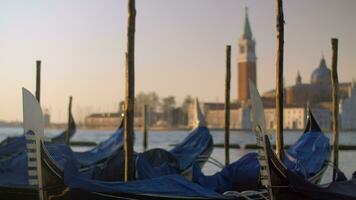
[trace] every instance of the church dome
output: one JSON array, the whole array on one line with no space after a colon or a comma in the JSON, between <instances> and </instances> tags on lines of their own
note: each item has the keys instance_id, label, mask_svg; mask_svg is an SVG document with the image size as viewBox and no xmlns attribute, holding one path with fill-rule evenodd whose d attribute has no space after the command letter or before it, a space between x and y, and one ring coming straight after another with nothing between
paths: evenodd
<instances>
[{"instance_id":1,"label":"church dome","mask_svg":"<svg viewBox=\"0 0 356 200\"><path fill-rule=\"evenodd\" d=\"M324 57L322 57L318 68L314 70L311 76L311 83L314 84L331 84L331 71L327 68L326 63Z\"/></svg>"}]
</instances>

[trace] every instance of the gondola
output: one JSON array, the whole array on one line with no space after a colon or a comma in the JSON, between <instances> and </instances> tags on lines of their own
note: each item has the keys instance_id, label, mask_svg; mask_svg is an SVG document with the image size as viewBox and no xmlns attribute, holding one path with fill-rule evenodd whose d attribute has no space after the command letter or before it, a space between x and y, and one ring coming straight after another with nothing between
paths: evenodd
<instances>
[{"instance_id":1,"label":"gondola","mask_svg":"<svg viewBox=\"0 0 356 200\"><path fill-rule=\"evenodd\" d=\"M141 153L134 152L133 159L135 161L133 166L135 173L135 179L139 180L156 178L161 176L173 174L180 174L187 178L191 179L192 167L195 162L202 166L208 161L213 149L213 139L208 128L206 126L204 116L200 110L198 101L196 99L196 117L195 128L187 135L183 141L176 145L173 149L169 150L158 148L151 149ZM91 178L93 179L105 181L120 181L124 179L124 153L123 149L119 149L114 152L99 166L95 166L92 170L92 174ZM100 151L93 151L94 155L100 155ZM74 153L75 159L81 161L78 157L77 153Z\"/></svg>"},{"instance_id":2,"label":"gondola","mask_svg":"<svg viewBox=\"0 0 356 200\"><path fill-rule=\"evenodd\" d=\"M26 149L26 139L24 133L23 135L11 137L8 137L2 141L1 140L0 147L0 160L5 159L12 156L22 152ZM51 139L51 142L57 144L64 144L67 136L67 132L69 134L69 138L73 137L76 131L76 124L71 112L70 110L69 117L69 122L67 130L64 131Z\"/></svg>"},{"instance_id":3,"label":"gondola","mask_svg":"<svg viewBox=\"0 0 356 200\"><path fill-rule=\"evenodd\" d=\"M258 161L260 166L260 172L259 176L261 185L267 188L270 199L304 199L302 196L292 195L293 188L289 186L287 177L288 171L293 173L301 179L312 184L317 184L321 179L328 166L328 161L330 157L330 147L329 140L321 130L312 113L310 108L308 109L307 124L304 132L297 142L286 151L284 153L284 158L283 162L278 159L270 143L266 128L262 102L258 90L250 80L250 92L252 100L253 129L256 134L257 145L259 148L257 152L258 154Z\"/></svg>"},{"instance_id":4,"label":"gondola","mask_svg":"<svg viewBox=\"0 0 356 200\"><path fill-rule=\"evenodd\" d=\"M349 200L356 199L356 195L355 191L356 185L356 179L354 178L349 180L337 181L326 184L319 185L313 183L301 176L292 171L288 170L283 163L280 162L271 148L270 142L267 136L265 136L266 153L270 171L272 194L278 199L315 199L332 200L336 199L345 200Z\"/></svg>"},{"instance_id":5,"label":"gondola","mask_svg":"<svg viewBox=\"0 0 356 200\"><path fill-rule=\"evenodd\" d=\"M39 109L40 105L30 92L23 88L24 112L24 124L26 143L25 147L26 147L27 160L28 164L22 166L26 167L25 174L11 173L3 173L4 177L0 177L0 195L1 199L12 200L22 199L27 200L39 199L39 188L43 188L48 196L60 195L64 192L66 188L62 181L63 173L63 169L60 168L49 154L46 148L37 148L46 145L43 136L44 127L42 111ZM62 148L69 148L65 145L53 145L53 147ZM37 170L38 162L41 162L41 170ZM51 186L44 188L43 185L42 180L45 180L46 185ZM13 164L17 167L21 167L16 165L16 159L15 159ZM13 157L15 158L19 158L21 157Z\"/></svg>"},{"instance_id":6,"label":"gondola","mask_svg":"<svg viewBox=\"0 0 356 200\"><path fill-rule=\"evenodd\" d=\"M51 137L51 142L57 144L65 144L66 142L66 140L67 134L69 138L72 138L74 135L76 131L76 124L73 116L70 110L69 117L69 124L67 130L64 131L58 135L52 138Z\"/></svg>"},{"instance_id":7,"label":"gondola","mask_svg":"<svg viewBox=\"0 0 356 200\"><path fill-rule=\"evenodd\" d=\"M118 151L118 150L123 148L123 123L121 123L115 132L108 138L104 141L100 143L93 148L87 151L79 152L74 152L75 157L76 157L80 164L81 168L87 168L93 165L103 162ZM0 148L0 171L1 169L1 165L6 165L6 161L7 162L12 159L19 160L21 159L26 160L25 155L26 144L26 140L25 135L15 137L10 137L6 139L6 140ZM73 117L70 111L69 129L65 131L46 142L47 143L59 145L60 144L64 144L65 142L67 132L69 132L69 136L71 137L75 134L76 130L76 125ZM14 157L20 157L18 158L12 158Z\"/></svg>"},{"instance_id":8,"label":"gondola","mask_svg":"<svg viewBox=\"0 0 356 200\"><path fill-rule=\"evenodd\" d=\"M327 167L327 162L330 156L329 140L323 134L319 128L311 112L308 114L310 116L305 130L300 139L285 152L286 157L283 162L287 169L288 169L303 176L313 183L318 183ZM254 152L245 155L241 158L233 163L224 167L220 172L210 176L205 176L201 171L199 167L195 167L193 171L193 180L203 186L214 190L221 193L231 190L241 191L250 190L254 190L263 187L260 183L260 164L258 160L258 154Z\"/></svg>"},{"instance_id":9,"label":"gondola","mask_svg":"<svg viewBox=\"0 0 356 200\"><path fill-rule=\"evenodd\" d=\"M6 183L6 178L0 180L0 195L9 199L33 199L37 197L38 191L37 187L44 188L45 194L53 199L55 197L61 199L69 198L67 192L68 190L67 186L72 185L66 183L72 172L68 166L75 168L80 175L81 178L85 177L85 180L87 180L92 184L96 182L114 184L118 182L107 182L94 180L89 177L87 172L80 171L78 161L73 153L67 145L58 145L44 142L41 138L40 143L41 161L40 166L42 167L37 168L38 164L36 165L28 163L28 177L17 174L6 174L8 177L13 175L15 179L9 180L15 182L11 184ZM185 180L185 179L178 175L168 175L170 178L160 178L170 185L179 190L179 185L182 192L188 192L188 194L203 194L205 189L195 184ZM38 107L35 109L41 109L35 99L28 91L24 90L24 99L28 98L32 99L32 107ZM38 176L37 179L33 179L33 175L38 175L38 172L33 172L34 168L41 169L44 179L40 179ZM33 184L33 180L43 180L43 186L31 185L31 181ZM35 152L32 150L27 150L28 161L39 157L29 155L28 152ZM217 194L208 190L205 195L217 197ZM141 180L158 184L162 184L162 181L155 182L153 178L148 180ZM16 176L17 177L24 178L20 184L16 183ZM190 188L185 188L187 182L195 186ZM74 189L72 194L74 195L76 190ZM35 130L36 128L31 129L27 128L29 130ZM196 186L196 191L192 191ZM34 131L37 135L38 130ZM23 126L27 126L25 122ZM24 107L24 113L26 112ZM31 113L37 113L32 111ZM26 121L24 116L24 122ZM187 144L184 141L183 144ZM39 181L35 181L37 184Z\"/></svg>"},{"instance_id":10,"label":"gondola","mask_svg":"<svg viewBox=\"0 0 356 200\"><path fill-rule=\"evenodd\" d=\"M84 152L73 152L70 147L64 144L58 144L46 141L45 143L46 147L51 154L50 156L57 162L64 162L63 158L70 156L74 156L81 171L94 174L106 170L106 169L102 167L103 163L112 158L119 151L123 148L123 129L121 125L116 132L109 137L109 138L102 142L92 149ZM28 156L26 151L27 141L25 135L25 150L12 155L12 156L0 160L0 183L7 184L27 184L27 164ZM57 148L64 149L68 149L64 152L58 151Z\"/></svg>"},{"instance_id":11,"label":"gondola","mask_svg":"<svg viewBox=\"0 0 356 200\"><path fill-rule=\"evenodd\" d=\"M213 139L211 134L205 123L205 118L200 108L197 98L195 101L195 126L185 139L174 147L174 148L168 151L160 148L151 149L137 155L136 162L136 179L149 179L171 174L180 174L187 178L191 179L193 163L198 163L201 168L204 165L210 157L213 150Z\"/></svg>"},{"instance_id":12,"label":"gondola","mask_svg":"<svg viewBox=\"0 0 356 200\"><path fill-rule=\"evenodd\" d=\"M123 150L124 140L123 118L119 126L113 134L108 138L91 149L87 151L79 152L73 152L75 158L79 161L81 166L84 167L90 166L96 164L105 162L108 158L113 156L116 152L121 150L122 148Z\"/></svg>"},{"instance_id":13,"label":"gondola","mask_svg":"<svg viewBox=\"0 0 356 200\"><path fill-rule=\"evenodd\" d=\"M319 182L327 167L327 162L330 157L330 149L329 140L320 129L310 110L309 111L307 125L300 139L285 152L285 158L283 162L288 169L302 175L314 183ZM219 172L210 176L205 176L199 167L195 167L193 171L193 181L198 183L203 186L214 190L220 193L223 193L230 190L241 191L258 189L263 187L260 182L260 166L258 153L252 152L253 153L248 153L238 160L226 166ZM257 89L254 87L253 83L250 83L250 91L252 103L252 108L253 124L258 126L266 133L265 119L264 114L263 104Z\"/></svg>"},{"instance_id":14,"label":"gondola","mask_svg":"<svg viewBox=\"0 0 356 200\"><path fill-rule=\"evenodd\" d=\"M306 199L321 200L336 200L334 199L343 200L356 200L356 194L355 190L356 186L356 177L352 177L351 179L347 180L337 181L326 184L319 185L311 183L293 173L288 171L288 180L290 185L293 189L293 194L297 194L297 196L302 196Z\"/></svg>"},{"instance_id":15,"label":"gondola","mask_svg":"<svg viewBox=\"0 0 356 200\"><path fill-rule=\"evenodd\" d=\"M63 165L69 157L70 158L75 157L78 162L78 166L83 173L89 173L98 165L103 162L119 149L122 148L123 129L121 124L115 133L109 138L92 149L86 152L77 153L72 151L69 146L62 144L54 143L42 137L41 146L42 146L41 153L42 165L47 186L49 184L48 191L51 195L60 195L62 191L66 187L63 183ZM26 132L23 137L25 141L24 150L4 159L0 160L0 197L6 199L35 199L36 195L38 195L38 190L36 185L31 184L31 177L34 172L29 172L35 167L33 163L29 163L29 161L33 161L33 150L27 148L33 147L31 140L35 137ZM27 95L27 99L35 98L29 92L24 89L24 96ZM32 120L37 118L42 119L42 114L40 116L31 116ZM32 106L24 106L24 112L25 114L25 108ZM25 117L24 118L24 127L26 126ZM30 111L28 115L36 112Z\"/></svg>"},{"instance_id":16,"label":"gondola","mask_svg":"<svg viewBox=\"0 0 356 200\"><path fill-rule=\"evenodd\" d=\"M284 164L280 162L275 153L272 149L268 136L265 136L264 140L267 160L269 165L269 171L271 179L271 183L272 193L276 199L287 199L292 200L296 199L331 200L337 199L344 200L355 200L356 198L355 187L356 189L356 179L354 178L347 180L336 181L326 184L319 185L314 182L312 177L308 179L295 172L288 169ZM319 173L314 176L319 176Z\"/></svg>"},{"instance_id":17,"label":"gondola","mask_svg":"<svg viewBox=\"0 0 356 200\"><path fill-rule=\"evenodd\" d=\"M73 154L66 152L71 150L64 145L52 145L58 149L51 149L51 145L47 145L43 143L40 146L42 154L42 162L39 168L44 170L45 173L57 175L50 178L51 182L57 184L48 184L42 187L48 189L45 193L53 195L54 199L75 199L79 198L92 199L225 199L226 197L219 193L218 193L211 189L187 180L176 174L163 176L151 179L131 181L127 183L118 181L111 182L95 180L88 178L86 174L79 171L79 169ZM54 150L64 155L59 157L53 158L50 152ZM239 199L239 197L235 195L234 199ZM40 108L37 102L38 110ZM51 188L56 188L55 190L51 190ZM311 124L309 127L313 127ZM46 169L50 171L46 172Z\"/></svg>"}]
</instances>

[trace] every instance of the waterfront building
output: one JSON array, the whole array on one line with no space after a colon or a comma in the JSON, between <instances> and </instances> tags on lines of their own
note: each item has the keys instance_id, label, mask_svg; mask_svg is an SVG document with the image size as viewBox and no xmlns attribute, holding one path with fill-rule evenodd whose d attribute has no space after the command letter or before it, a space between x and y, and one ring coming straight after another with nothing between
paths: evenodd
<instances>
[{"instance_id":1,"label":"waterfront building","mask_svg":"<svg viewBox=\"0 0 356 200\"><path fill-rule=\"evenodd\" d=\"M116 112L117 113L94 113L90 115L85 118L85 126L89 128L106 127L117 127L121 121L122 119L121 115L120 114Z\"/></svg>"},{"instance_id":2,"label":"waterfront building","mask_svg":"<svg viewBox=\"0 0 356 200\"><path fill-rule=\"evenodd\" d=\"M340 110L340 124L343 130L356 130L356 87L355 80L353 80L352 87L349 88L349 91L347 97L341 100L340 103L339 112Z\"/></svg>"},{"instance_id":3,"label":"waterfront building","mask_svg":"<svg viewBox=\"0 0 356 200\"><path fill-rule=\"evenodd\" d=\"M51 119L50 114L48 109L45 109L44 112L43 116L44 124L45 127L50 127L51 123Z\"/></svg>"},{"instance_id":4,"label":"waterfront building","mask_svg":"<svg viewBox=\"0 0 356 200\"><path fill-rule=\"evenodd\" d=\"M308 110L306 107L289 106L284 108L284 116L283 125L284 129L289 130L301 130L305 128L306 124L306 118ZM329 109L321 108L312 108L312 110L313 114L321 129L325 130L326 131L331 129L332 122L331 121L331 112ZM267 129L271 130L275 129L275 108L266 108L264 111L266 117L266 121Z\"/></svg>"},{"instance_id":5,"label":"waterfront building","mask_svg":"<svg viewBox=\"0 0 356 200\"><path fill-rule=\"evenodd\" d=\"M256 56L255 49L256 43L253 37L251 28L248 17L247 8L246 8L244 28L242 36L238 43L237 65L238 89L238 101L245 101L250 99L249 88L249 79L257 86L256 63L257 58Z\"/></svg>"},{"instance_id":6,"label":"waterfront building","mask_svg":"<svg viewBox=\"0 0 356 200\"><path fill-rule=\"evenodd\" d=\"M331 84L331 71L328 67L324 56L322 56L319 63L310 76L310 83L304 83L299 72L297 74L295 84L284 88L284 123L283 125L285 129L304 129L305 125L306 107L309 105L321 127L325 130L330 130L332 125L331 116L331 97L332 93ZM257 59L255 50L256 42L253 36L247 12L246 10L243 33L237 45L237 85L237 102L231 102L230 119L230 127L238 129L251 129L251 101L249 91L249 78L257 87L256 62ZM340 111L340 129L356 129L356 97L354 92L356 87L349 82L341 82L339 85ZM225 119L224 103L220 102L206 102L201 104L203 108L202 109L206 116L207 125L211 128L223 128ZM275 90L266 91L262 96L268 129L274 129ZM188 118L192 120L192 114L188 114Z\"/></svg>"}]
</instances>

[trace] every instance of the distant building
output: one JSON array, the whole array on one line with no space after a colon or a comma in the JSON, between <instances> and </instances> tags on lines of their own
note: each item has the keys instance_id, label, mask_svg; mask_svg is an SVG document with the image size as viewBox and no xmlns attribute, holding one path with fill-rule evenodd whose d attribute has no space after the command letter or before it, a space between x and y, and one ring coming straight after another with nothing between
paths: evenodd
<instances>
[{"instance_id":1,"label":"distant building","mask_svg":"<svg viewBox=\"0 0 356 200\"><path fill-rule=\"evenodd\" d=\"M323 55L318 66L310 76L310 83L303 83L302 78L298 72L296 79L295 84L284 89L284 123L283 125L285 129L304 129L305 125L306 107L308 102L321 128L325 130L330 130L332 124L331 117L331 97L332 93L331 86L331 71L327 66L324 56ZM231 104L230 115L230 127L240 129L251 129L251 101L249 91L249 79L257 86L256 63L257 58L255 51L256 43L253 37L248 16L246 11L243 33L238 44L237 66L238 90L238 101ZM340 129L356 129L356 94L355 83L345 82L339 84L340 110ZM206 117L207 125L211 128L223 128L225 118L224 103L214 102L206 102L201 104ZM267 124L268 129L274 129L275 90L270 90L262 95L262 100L264 105ZM189 124L193 125L194 113L188 113Z\"/></svg>"},{"instance_id":2,"label":"distant building","mask_svg":"<svg viewBox=\"0 0 356 200\"><path fill-rule=\"evenodd\" d=\"M122 118L121 113L114 112L112 113L94 113L90 115L85 118L85 126L89 128L110 127L116 127L120 125ZM167 127L167 122L163 120L163 116L162 113L152 112L148 112L148 118L147 120L148 126L160 126ZM174 127L179 120L178 117L179 119L180 110L178 109L173 109L169 114L169 123ZM135 112L134 119L134 124L135 128L143 127L143 113L141 112Z\"/></svg>"},{"instance_id":3,"label":"distant building","mask_svg":"<svg viewBox=\"0 0 356 200\"><path fill-rule=\"evenodd\" d=\"M177 127L181 125L184 125L185 114L184 113L182 109L183 108L174 108L171 110L171 114L170 127Z\"/></svg>"},{"instance_id":4,"label":"distant building","mask_svg":"<svg viewBox=\"0 0 356 200\"><path fill-rule=\"evenodd\" d=\"M47 109L45 109L43 116L44 121L44 125L45 127L49 127L51 124L49 110Z\"/></svg>"},{"instance_id":5,"label":"distant building","mask_svg":"<svg viewBox=\"0 0 356 200\"><path fill-rule=\"evenodd\" d=\"M325 59L322 55L319 66L312 72L310 79L310 83L303 83L302 78L298 72L296 79L295 85L289 86L285 88L285 105L302 106L306 106L308 101L311 105L311 106L315 105L324 107L331 103L332 88L331 87L331 72L328 68ZM351 87L351 82L345 83L339 83L339 93L340 99L344 99L348 96L349 90ZM263 94L264 97L271 100L275 98L275 91L271 90Z\"/></svg>"},{"instance_id":6,"label":"distant building","mask_svg":"<svg viewBox=\"0 0 356 200\"><path fill-rule=\"evenodd\" d=\"M331 115L332 107L332 96L331 73L326 64L324 57L322 57L319 65L312 73L310 79L310 83L303 83L300 75L298 72L295 85L284 88L285 95L284 104L288 107L298 107L302 108L306 106L309 101L311 108L316 108L324 110L323 114L319 113L321 116L315 115L316 118L320 117L322 119L317 120L321 123L324 129L329 130L332 124ZM340 103L339 101L340 128L345 130L356 129L356 99L355 92L356 94L355 83L347 82L339 84L339 94ZM275 91L271 90L263 94L264 99L265 101L274 102L275 95Z\"/></svg>"},{"instance_id":7,"label":"distant building","mask_svg":"<svg viewBox=\"0 0 356 200\"><path fill-rule=\"evenodd\" d=\"M306 119L307 107L290 106L286 106L284 109L284 129L291 130L304 129L306 125L305 123ZM251 129L252 116L251 113L251 105L235 106L238 104L231 104L233 105L230 111L230 128L237 129ZM203 108L206 104L207 105L203 111L205 115L207 124L209 128L224 128L225 118L225 110L221 108L225 104L221 103L202 103ZM312 111L320 127L324 130L330 130L332 124L331 119L331 112L329 109L321 108L312 108ZM264 111L266 119L266 123L267 129L275 129L275 107L266 107ZM192 113L189 118L191 126L193 125L194 115ZM210 105L214 105L213 107Z\"/></svg>"},{"instance_id":8,"label":"distant building","mask_svg":"<svg viewBox=\"0 0 356 200\"><path fill-rule=\"evenodd\" d=\"M307 108L303 107L289 106L291 107L286 107L285 106L283 114L284 112L283 128L289 130L303 129L307 126L306 125ZM331 113L329 109L321 108L313 108L312 111L321 129L326 130L330 130L331 126ZM275 108L266 108L264 111L266 118L266 123L267 129L275 129Z\"/></svg>"},{"instance_id":9,"label":"distant building","mask_svg":"<svg viewBox=\"0 0 356 200\"><path fill-rule=\"evenodd\" d=\"M247 8L246 7L245 20L243 35L239 41L238 48L237 63L238 71L237 69L238 75L237 73L238 81L238 101L245 101L250 99L249 88L249 79L257 86L256 63L257 58L255 52L255 47L256 43L252 35L252 33L247 12Z\"/></svg>"},{"instance_id":10,"label":"distant building","mask_svg":"<svg viewBox=\"0 0 356 200\"><path fill-rule=\"evenodd\" d=\"M356 130L356 88L355 79L352 84L352 86L349 90L347 97L341 100L340 103L339 111L340 113L340 122L342 129L349 130Z\"/></svg>"},{"instance_id":11,"label":"distant building","mask_svg":"<svg viewBox=\"0 0 356 200\"><path fill-rule=\"evenodd\" d=\"M222 128L224 127L225 115L224 104L222 103L215 103L203 102L201 103L202 111L205 114L206 120L208 127L213 128ZM231 103L230 118L230 124L231 128L236 128L238 127L237 122L237 117L238 115L237 110L238 106L236 103L232 104Z\"/></svg>"},{"instance_id":12,"label":"distant building","mask_svg":"<svg viewBox=\"0 0 356 200\"><path fill-rule=\"evenodd\" d=\"M95 113L90 115L85 118L85 126L88 127L92 128L101 127L116 127L120 125L122 118L120 114L118 113Z\"/></svg>"}]
</instances>

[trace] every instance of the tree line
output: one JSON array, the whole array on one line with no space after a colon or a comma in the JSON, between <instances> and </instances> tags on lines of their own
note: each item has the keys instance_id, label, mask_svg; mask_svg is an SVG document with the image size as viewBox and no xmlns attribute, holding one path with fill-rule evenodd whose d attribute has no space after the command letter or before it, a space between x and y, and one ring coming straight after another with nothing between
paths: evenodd
<instances>
[{"instance_id":1,"label":"tree line","mask_svg":"<svg viewBox=\"0 0 356 200\"><path fill-rule=\"evenodd\" d=\"M175 96L171 96L161 97L155 92L139 92L135 97L135 111L136 115L141 115L143 111L145 103L148 107L149 113L161 113L161 120L165 121L170 125L176 124L187 125L188 121L188 116L189 108L190 104L192 104L194 100L191 95L187 95L184 99L181 105L177 105L177 102ZM124 108L124 101L121 101L119 107L119 112L123 114Z\"/></svg>"}]
</instances>

